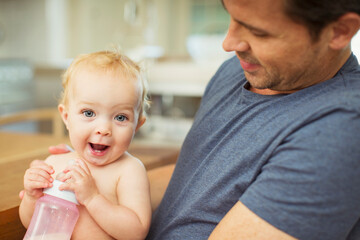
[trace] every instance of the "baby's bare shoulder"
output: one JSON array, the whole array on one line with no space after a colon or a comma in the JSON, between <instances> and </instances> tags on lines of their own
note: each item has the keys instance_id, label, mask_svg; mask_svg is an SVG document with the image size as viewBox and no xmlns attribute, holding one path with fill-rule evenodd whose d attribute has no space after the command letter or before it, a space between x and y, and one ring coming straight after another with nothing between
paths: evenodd
<instances>
[{"instance_id":1,"label":"baby's bare shoulder","mask_svg":"<svg viewBox=\"0 0 360 240\"><path fill-rule=\"evenodd\" d=\"M131 153L126 152L123 156L123 157L119 162L122 166L123 169L127 171L130 170L136 170L136 169L140 171L144 171L145 169L145 167L141 160L130 154Z\"/></svg>"},{"instance_id":2,"label":"baby's bare shoulder","mask_svg":"<svg viewBox=\"0 0 360 240\"><path fill-rule=\"evenodd\" d=\"M131 179L136 176L138 177L147 175L146 170L143 163L137 158L126 152L121 158L105 167L101 168L101 175L103 175L105 171L109 177L110 180L111 176L117 179L118 182L121 179Z\"/></svg>"},{"instance_id":3,"label":"baby's bare shoulder","mask_svg":"<svg viewBox=\"0 0 360 240\"><path fill-rule=\"evenodd\" d=\"M75 154L71 152L72 153L57 154L48 156L45 161L46 163L51 164L58 164L59 162L63 162L67 163L70 160L75 158Z\"/></svg>"},{"instance_id":4,"label":"baby's bare shoulder","mask_svg":"<svg viewBox=\"0 0 360 240\"><path fill-rule=\"evenodd\" d=\"M90 166L90 169L94 178L98 184L98 186L112 186L116 185L120 182L129 181L133 181L132 178L142 178L146 177L146 170L142 162L137 158L126 152L122 157L115 161L105 166L97 167ZM106 175L106 178L103 176Z\"/></svg>"},{"instance_id":5,"label":"baby's bare shoulder","mask_svg":"<svg viewBox=\"0 0 360 240\"><path fill-rule=\"evenodd\" d=\"M134 190L139 189L143 189L144 192L147 192L148 187L149 183L148 182L147 173L144 165L141 160L135 157L128 153L127 152L125 157L119 160L118 165L121 169L117 172L119 173L117 180L117 187L118 191L128 193ZM131 196L131 194L128 195Z\"/></svg>"}]
</instances>

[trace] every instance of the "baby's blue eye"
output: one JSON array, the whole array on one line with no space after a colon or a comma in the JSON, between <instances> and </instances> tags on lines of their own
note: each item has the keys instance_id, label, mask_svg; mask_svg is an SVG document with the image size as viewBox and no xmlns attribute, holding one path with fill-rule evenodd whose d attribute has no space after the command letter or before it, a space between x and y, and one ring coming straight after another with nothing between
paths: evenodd
<instances>
[{"instance_id":1,"label":"baby's blue eye","mask_svg":"<svg viewBox=\"0 0 360 240\"><path fill-rule=\"evenodd\" d=\"M86 117L94 117L95 115L95 113L93 111L89 110L85 110L84 112L83 110L83 115Z\"/></svg>"},{"instance_id":2,"label":"baby's blue eye","mask_svg":"<svg viewBox=\"0 0 360 240\"><path fill-rule=\"evenodd\" d=\"M123 121L127 120L127 117L123 115L117 115L115 118L116 121L124 122Z\"/></svg>"}]
</instances>

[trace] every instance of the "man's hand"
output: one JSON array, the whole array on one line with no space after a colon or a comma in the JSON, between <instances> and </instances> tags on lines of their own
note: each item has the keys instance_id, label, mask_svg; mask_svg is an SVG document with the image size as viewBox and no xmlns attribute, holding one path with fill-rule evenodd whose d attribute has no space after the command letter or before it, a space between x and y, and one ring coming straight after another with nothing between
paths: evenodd
<instances>
[{"instance_id":1,"label":"man's hand","mask_svg":"<svg viewBox=\"0 0 360 240\"><path fill-rule=\"evenodd\" d=\"M65 144L60 144L55 146L50 146L48 149L48 151L52 154L60 154L67 153L73 150L67 145Z\"/></svg>"}]
</instances>

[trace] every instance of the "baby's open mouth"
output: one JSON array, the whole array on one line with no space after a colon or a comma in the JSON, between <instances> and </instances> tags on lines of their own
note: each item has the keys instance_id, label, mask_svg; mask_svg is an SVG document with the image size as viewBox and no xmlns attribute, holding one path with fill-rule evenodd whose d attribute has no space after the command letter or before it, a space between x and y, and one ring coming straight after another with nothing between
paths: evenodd
<instances>
[{"instance_id":1,"label":"baby's open mouth","mask_svg":"<svg viewBox=\"0 0 360 240\"><path fill-rule=\"evenodd\" d=\"M100 144L89 143L89 144L91 148L94 152L101 152L106 150L109 146Z\"/></svg>"}]
</instances>

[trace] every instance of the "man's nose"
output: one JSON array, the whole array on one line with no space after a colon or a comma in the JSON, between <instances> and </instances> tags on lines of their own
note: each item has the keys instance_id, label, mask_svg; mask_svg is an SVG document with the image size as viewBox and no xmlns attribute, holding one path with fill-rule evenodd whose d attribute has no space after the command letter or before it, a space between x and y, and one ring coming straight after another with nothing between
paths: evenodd
<instances>
[{"instance_id":1,"label":"man's nose","mask_svg":"<svg viewBox=\"0 0 360 240\"><path fill-rule=\"evenodd\" d=\"M231 21L227 34L223 42L223 49L228 52L236 51L237 52L243 52L247 51L251 48L250 47L249 43L245 40L243 36L242 31L244 31L244 27L239 25L238 23Z\"/></svg>"}]
</instances>

